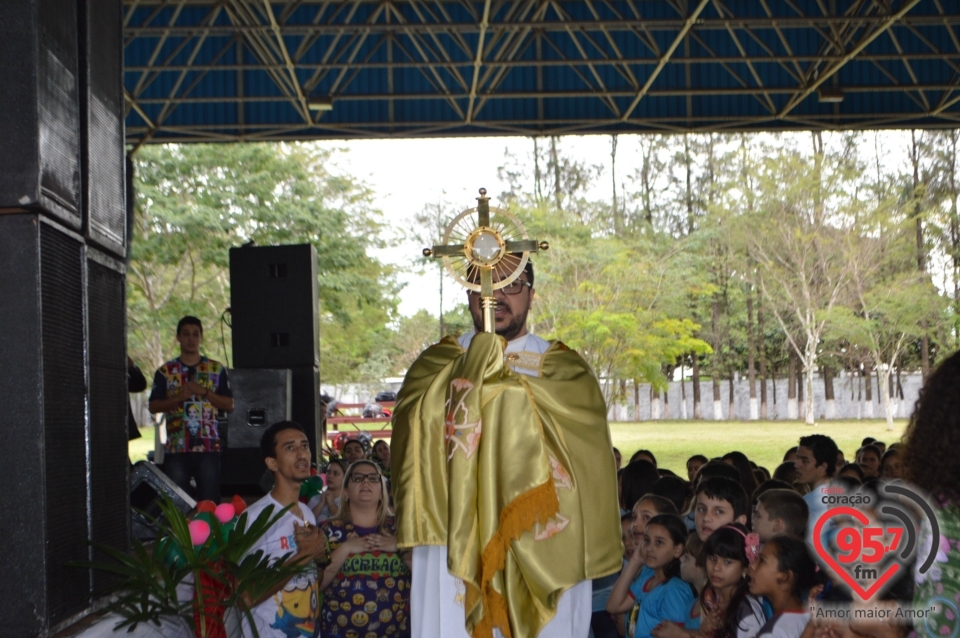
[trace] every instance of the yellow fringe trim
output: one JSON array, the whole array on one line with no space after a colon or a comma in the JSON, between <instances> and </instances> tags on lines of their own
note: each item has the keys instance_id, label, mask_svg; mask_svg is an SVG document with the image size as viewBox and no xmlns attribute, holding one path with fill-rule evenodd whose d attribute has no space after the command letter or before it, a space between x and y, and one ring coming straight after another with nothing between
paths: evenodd
<instances>
[{"instance_id":1,"label":"yellow fringe trim","mask_svg":"<svg viewBox=\"0 0 960 638\"><path fill-rule=\"evenodd\" d=\"M504 568L507 549L512 541L518 538L525 532L533 528L536 523L544 523L559 512L559 503L552 477L548 481L516 498L501 511L498 529L482 552L481 561L482 567L480 588L482 605L482 617L472 632L473 638L492 638L494 626L499 628L505 638L511 638L511 634L506 603L502 595L489 586L495 574Z\"/></svg>"}]
</instances>

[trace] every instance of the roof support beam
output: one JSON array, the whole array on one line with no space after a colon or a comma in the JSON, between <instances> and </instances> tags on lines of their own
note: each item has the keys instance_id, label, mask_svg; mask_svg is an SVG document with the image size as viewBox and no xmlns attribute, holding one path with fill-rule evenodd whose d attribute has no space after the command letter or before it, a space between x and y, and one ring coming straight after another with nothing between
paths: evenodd
<instances>
[{"instance_id":1,"label":"roof support beam","mask_svg":"<svg viewBox=\"0 0 960 638\"><path fill-rule=\"evenodd\" d=\"M683 26L671 45L664 54L642 88L640 90L624 113L619 119L624 122L628 120L637 106L649 90L652 85L668 62L679 45L684 39L696 21L702 11L711 0L701 0L697 7L685 21Z\"/></svg>"},{"instance_id":2,"label":"roof support beam","mask_svg":"<svg viewBox=\"0 0 960 638\"><path fill-rule=\"evenodd\" d=\"M473 121L475 100L476 101L480 73L483 62L483 52L486 33L489 23L491 0L485 0L483 14L479 26L479 34L475 57L473 65L473 72L471 84L469 100L465 122L469 124Z\"/></svg>"},{"instance_id":3,"label":"roof support beam","mask_svg":"<svg viewBox=\"0 0 960 638\"><path fill-rule=\"evenodd\" d=\"M834 75L848 62L853 59L872 42L891 27L921 1L919 0L907 0L906 4L896 13L886 19L872 32L866 36L849 52L838 62L825 71L811 84L791 99L781 112L777 114L777 119L783 119L804 100L814 92L828 79Z\"/></svg>"},{"instance_id":4,"label":"roof support beam","mask_svg":"<svg viewBox=\"0 0 960 638\"><path fill-rule=\"evenodd\" d=\"M263 0L263 4L265 13L268 18L289 76L291 84L296 93L297 99L300 105L302 113L306 121L312 123L312 118L310 114L309 107L301 85L297 77L295 68L283 38L283 34L274 14L270 0Z\"/></svg>"}]
</instances>

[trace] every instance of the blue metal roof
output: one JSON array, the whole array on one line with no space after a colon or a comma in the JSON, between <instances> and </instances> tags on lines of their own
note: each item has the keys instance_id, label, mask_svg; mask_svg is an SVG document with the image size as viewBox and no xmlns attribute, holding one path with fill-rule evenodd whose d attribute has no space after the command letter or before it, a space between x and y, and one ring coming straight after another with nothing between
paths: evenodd
<instances>
[{"instance_id":1,"label":"blue metal roof","mask_svg":"<svg viewBox=\"0 0 960 638\"><path fill-rule=\"evenodd\" d=\"M128 142L239 140L598 133L919 127L960 126L960 2L952 0L359 0L335 2L326 0L125 0L125 74Z\"/></svg>"}]
</instances>

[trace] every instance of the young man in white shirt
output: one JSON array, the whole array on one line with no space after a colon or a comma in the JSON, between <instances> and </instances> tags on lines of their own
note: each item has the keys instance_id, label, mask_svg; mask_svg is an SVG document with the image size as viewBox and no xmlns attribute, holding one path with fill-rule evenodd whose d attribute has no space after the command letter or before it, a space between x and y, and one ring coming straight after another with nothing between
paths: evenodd
<instances>
[{"instance_id":1,"label":"young man in white shirt","mask_svg":"<svg viewBox=\"0 0 960 638\"><path fill-rule=\"evenodd\" d=\"M266 556L278 559L287 555L286 564L300 563L304 566L303 570L257 600L244 600L250 611L260 638L286 638L290 636L314 636L319 625L319 582L315 561L326 553L326 541L318 529L312 510L299 503L300 485L310 474L310 447L306 434L300 425L289 420L272 424L262 435L261 446L267 468L274 474L274 489L246 510L247 522L252 522L268 507L272 508L272 516L289 506L282 518L268 529L251 551L263 550ZM248 620L243 618L243 636L254 636Z\"/></svg>"}]
</instances>

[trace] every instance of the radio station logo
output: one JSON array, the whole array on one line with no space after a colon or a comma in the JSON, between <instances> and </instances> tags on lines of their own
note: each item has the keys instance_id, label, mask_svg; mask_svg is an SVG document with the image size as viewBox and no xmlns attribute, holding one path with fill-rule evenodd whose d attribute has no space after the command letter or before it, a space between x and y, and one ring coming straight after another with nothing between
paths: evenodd
<instances>
[{"instance_id":1,"label":"radio station logo","mask_svg":"<svg viewBox=\"0 0 960 638\"><path fill-rule=\"evenodd\" d=\"M840 484L821 487L822 503L830 507L815 520L812 536L813 544L824 568L833 574L849 588L851 593L863 601L873 600L904 575L911 577L908 570L916 561L918 574L926 574L936 559L940 530L934 511L925 498L916 490L899 483L886 483L879 486L876 492L864 489L849 493ZM924 555L918 555L920 545L918 534L925 523L932 542L923 544Z\"/></svg>"}]
</instances>

